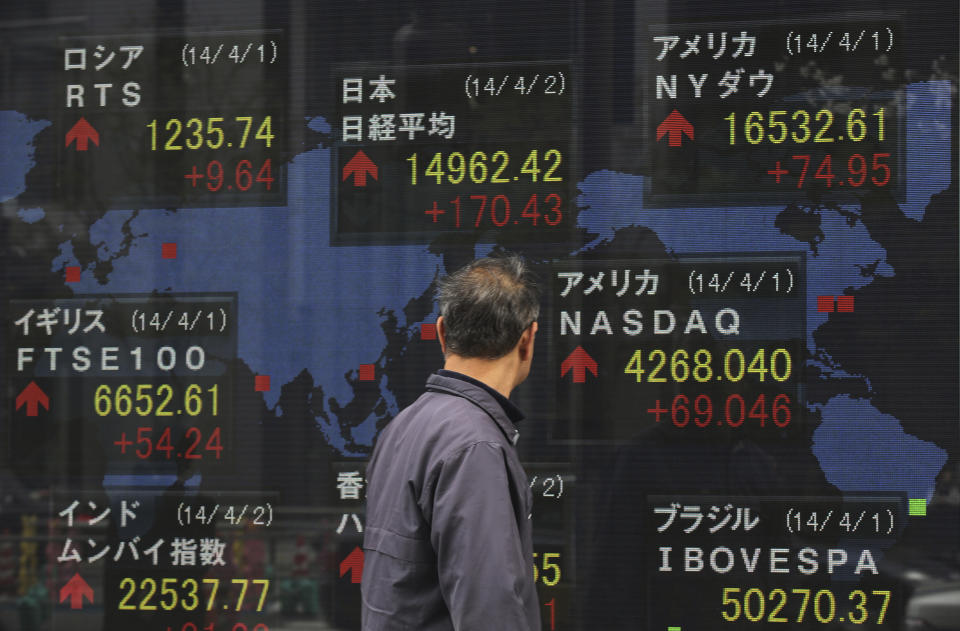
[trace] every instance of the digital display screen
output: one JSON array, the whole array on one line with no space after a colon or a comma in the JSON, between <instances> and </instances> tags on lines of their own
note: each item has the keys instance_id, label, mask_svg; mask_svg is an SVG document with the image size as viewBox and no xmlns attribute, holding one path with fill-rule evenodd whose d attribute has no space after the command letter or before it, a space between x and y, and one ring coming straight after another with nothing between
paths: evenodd
<instances>
[{"instance_id":1,"label":"digital display screen","mask_svg":"<svg viewBox=\"0 0 960 631\"><path fill-rule=\"evenodd\" d=\"M960 234L958 230L958 6L941 0L881 4L637 1L264 2L38 2L0 6L0 236L3 254L0 314L0 630L256 631L360 629L368 461L379 432L423 393L426 378L442 366L435 296L439 279L477 257L510 252L525 256L543 290L532 371L510 398L525 413L516 447L533 495L531 571L544 631L837 629L960 630Z\"/></svg>"}]
</instances>

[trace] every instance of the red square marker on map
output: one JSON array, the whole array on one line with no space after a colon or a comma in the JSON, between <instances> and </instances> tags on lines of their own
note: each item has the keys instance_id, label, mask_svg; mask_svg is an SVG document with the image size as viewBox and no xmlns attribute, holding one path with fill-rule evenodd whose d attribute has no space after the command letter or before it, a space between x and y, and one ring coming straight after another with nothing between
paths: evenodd
<instances>
[{"instance_id":1,"label":"red square marker on map","mask_svg":"<svg viewBox=\"0 0 960 631\"><path fill-rule=\"evenodd\" d=\"M76 282L80 282L81 276L81 267L77 266L67 266L65 269L65 282L72 283Z\"/></svg>"},{"instance_id":2,"label":"red square marker on map","mask_svg":"<svg viewBox=\"0 0 960 631\"><path fill-rule=\"evenodd\" d=\"M818 296L817 301L817 311L822 313L825 312L827 313L834 312L834 296Z\"/></svg>"},{"instance_id":3,"label":"red square marker on map","mask_svg":"<svg viewBox=\"0 0 960 631\"><path fill-rule=\"evenodd\" d=\"M270 391L270 375L255 375L255 391L260 392L265 392Z\"/></svg>"},{"instance_id":4,"label":"red square marker on map","mask_svg":"<svg viewBox=\"0 0 960 631\"><path fill-rule=\"evenodd\" d=\"M420 334L422 340L435 340L437 337L437 333L436 324L432 323L422 323L420 326Z\"/></svg>"},{"instance_id":5,"label":"red square marker on map","mask_svg":"<svg viewBox=\"0 0 960 631\"><path fill-rule=\"evenodd\" d=\"M360 364L358 371L358 377L359 381L375 381L375 364Z\"/></svg>"},{"instance_id":6,"label":"red square marker on map","mask_svg":"<svg viewBox=\"0 0 960 631\"><path fill-rule=\"evenodd\" d=\"M837 312L854 312L854 296L848 295L842 295L837 297Z\"/></svg>"},{"instance_id":7,"label":"red square marker on map","mask_svg":"<svg viewBox=\"0 0 960 631\"><path fill-rule=\"evenodd\" d=\"M161 254L163 259L177 259L177 243L163 243L161 249Z\"/></svg>"}]
</instances>

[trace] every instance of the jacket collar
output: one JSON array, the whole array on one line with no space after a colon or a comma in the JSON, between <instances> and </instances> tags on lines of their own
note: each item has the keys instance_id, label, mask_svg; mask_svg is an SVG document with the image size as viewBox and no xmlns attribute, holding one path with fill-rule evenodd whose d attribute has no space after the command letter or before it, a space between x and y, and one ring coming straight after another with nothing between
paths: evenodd
<instances>
[{"instance_id":1,"label":"jacket collar","mask_svg":"<svg viewBox=\"0 0 960 631\"><path fill-rule=\"evenodd\" d=\"M433 374L427 380L427 390L444 392L468 399L486 412L495 422L510 442L515 446L519 437L519 433L514 424L509 418L503 407L485 388L457 378Z\"/></svg>"}]
</instances>

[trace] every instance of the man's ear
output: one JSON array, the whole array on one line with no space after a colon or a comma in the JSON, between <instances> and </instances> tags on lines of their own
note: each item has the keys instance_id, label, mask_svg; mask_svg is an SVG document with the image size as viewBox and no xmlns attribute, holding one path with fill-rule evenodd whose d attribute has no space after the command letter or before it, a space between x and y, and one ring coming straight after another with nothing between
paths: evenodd
<instances>
[{"instance_id":1,"label":"man's ear","mask_svg":"<svg viewBox=\"0 0 960 631\"><path fill-rule=\"evenodd\" d=\"M439 316L436 323L437 332L437 336L440 344L443 355L446 356L446 335L445 324L443 316Z\"/></svg>"},{"instance_id":2,"label":"man's ear","mask_svg":"<svg viewBox=\"0 0 960 631\"><path fill-rule=\"evenodd\" d=\"M522 333L518 347L520 354L520 360L527 361L532 356L535 336L538 329L538 323L535 321Z\"/></svg>"}]
</instances>

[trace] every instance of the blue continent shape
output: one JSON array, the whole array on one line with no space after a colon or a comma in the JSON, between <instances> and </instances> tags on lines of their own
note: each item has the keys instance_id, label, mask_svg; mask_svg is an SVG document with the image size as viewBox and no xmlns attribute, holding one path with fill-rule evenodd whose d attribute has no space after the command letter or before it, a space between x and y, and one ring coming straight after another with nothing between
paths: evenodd
<instances>
[{"instance_id":1,"label":"blue continent shape","mask_svg":"<svg viewBox=\"0 0 960 631\"><path fill-rule=\"evenodd\" d=\"M254 208L111 211L90 229L91 240L104 260L133 237L129 252L102 285L87 272L71 289L83 293L163 291L238 291L240 304L239 355L258 374L269 374L275 383L287 383L305 367L332 398L346 402L353 394L344 375L377 357L383 344L379 309L386 306L401 314L404 302L424 291L439 270L440 260L423 246L329 247L329 149L318 148L299 155L289 166L289 205L281 208ZM674 210L644 208L643 177L599 170L580 183L580 224L604 240L626 226L643 225L655 231L666 246L677 253L798 250L804 245L774 226L780 207ZM949 183L949 83L928 82L907 86L907 201L902 210L911 218L921 218L926 199ZM812 334L829 316L816 312L816 295L838 295L872 282L862 268L885 258L883 248L870 238L859 222L852 225L834 213L822 216L823 240L807 265L807 329L810 352L817 354ZM0 127L13 141L12 168L4 170L0 193L14 196L23 190L23 177L32 165L32 138L49 123L26 120L22 115L7 112L0 116ZM157 264L161 242L177 241L180 258ZM76 263L68 241L52 264L54 270ZM373 442L374 422L369 419L354 434L360 444ZM343 439L333 426L323 430L333 446L343 447ZM35 209L20 214L25 221L38 221ZM379 384L387 402L394 401L387 383ZM265 395L269 405L276 405L278 388ZM715 222L715 217L734 215L738 221ZM315 128L328 127L319 117L310 124ZM930 155L947 158L931 162Z\"/></svg>"},{"instance_id":2,"label":"blue continent shape","mask_svg":"<svg viewBox=\"0 0 960 631\"><path fill-rule=\"evenodd\" d=\"M277 405L281 385L289 382L305 368L325 390L324 407L331 424L317 420L329 443L346 455L345 441L329 403L331 397L344 406L354 395L346 374L378 359L385 344L380 309L392 309L402 320L403 307L412 296L422 295L438 273L441 261L423 245L348 247L330 245L330 149L317 148L298 155L288 166L288 206L269 208L197 208L172 210L109 211L90 230L91 241L98 249L98 257L105 260L132 238L128 253L101 284L85 269L80 282L69 285L75 293L238 292L238 355L255 373L271 376L272 389L264 394L268 407ZM372 416L352 431L357 444L372 444L376 429L376 417ZM53 269L76 263L69 242L64 243ZM160 260L161 243L177 242L177 259ZM378 383L388 405L395 401L384 378Z\"/></svg>"},{"instance_id":3,"label":"blue continent shape","mask_svg":"<svg viewBox=\"0 0 960 631\"><path fill-rule=\"evenodd\" d=\"M668 249L679 254L766 251L795 251L807 246L776 227L775 222L783 207L675 209L660 209L644 207L644 177L610 171L593 172L580 185L580 224L598 237L584 248L588 250L627 226L643 226L653 230ZM823 427L818 430L815 454L828 479L842 491L885 490L907 491L912 498L932 497L936 476L946 461L946 451L906 433L897 418L882 414L867 401L837 396L820 409ZM875 277L862 271L871 267L877 276L893 274L883 247L872 239L861 222L851 222L839 213L824 212L820 218L823 235L814 256L807 256L807 345L811 356L830 362L829 353L815 344L813 333L829 319L829 314L817 312L817 295L837 295L869 285ZM906 200L900 207L906 217L921 220L930 196L948 187L950 180L950 82L935 81L910 84L906 90L907 167ZM820 365L827 378L846 377L842 366ZM840 470L839 462L857 470L845 476ZM847 446L858 444L853 460ZM873 448L870 452L860 448L867 445Z\"/></svg>"},{"instance_id":4,"label":"blue continent shape","mask_svg":"<svg viewBox=\"0 0 960 631\"><path fill-rule=\"evenodd\" d=\"M898 420L892 416L880 412L867 400L840 395L830 399L821 410L822 421L813 434L813 450L829 482L842 491L906 492L908 497L930 500L933 494L933 481L947 461L947 452L933 444L905 433Z\"/></svg>"},{"instance_id":5,"label":"blue continent shape","mask_svg":"<svg viewBox=\"0 0 960 631\"><path fill-rule=\"evenodd\" d=\"M0 138L3 138L3 150L0 154L0 201L6 201L19 195L26 190L25 176L35 165L34 157L35 149L34 139L39 132L51 124L49 121L30 119L21 113L14 111L0 111ZM38 208L21 211L21 217L30 224L38 219L37 214Z\"/></svg>"}]
</instances>

